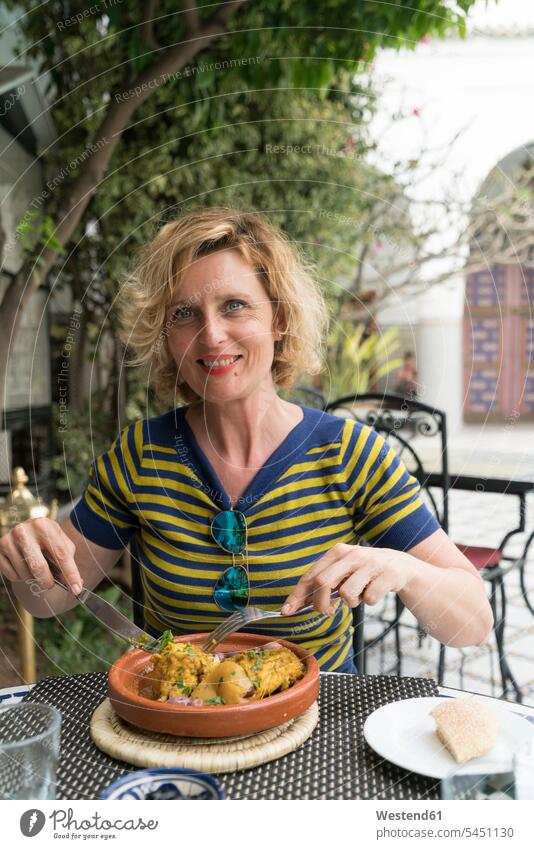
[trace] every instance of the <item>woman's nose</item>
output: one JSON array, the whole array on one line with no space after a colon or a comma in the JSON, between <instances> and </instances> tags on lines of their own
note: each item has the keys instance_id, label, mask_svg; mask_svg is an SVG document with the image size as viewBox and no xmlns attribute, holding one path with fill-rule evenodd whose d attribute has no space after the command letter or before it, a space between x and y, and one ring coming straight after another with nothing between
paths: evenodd
<instances>
[{"instance_id":1,"label":"woman's nose","mask_svg":"<svg viewBox=\"0 0 534 849\"><path fill-rule=\"evenodd\" d=\"M224 322L220 320L218 316L212 316L210 317L204 317L199 333L199 340L206 345L212 345L219 344L227 338L227 335L224 326Z\"/></svg>"}]
</instances>

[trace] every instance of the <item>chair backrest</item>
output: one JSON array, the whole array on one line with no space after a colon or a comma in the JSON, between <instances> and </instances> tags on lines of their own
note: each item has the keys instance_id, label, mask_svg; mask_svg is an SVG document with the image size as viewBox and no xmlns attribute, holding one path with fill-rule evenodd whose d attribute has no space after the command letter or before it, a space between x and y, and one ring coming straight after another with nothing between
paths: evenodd
<instances>
[{"instance_id":1,"label":"chair backrest","mask_svg":"<svg viewBox=\"0 0 534 849\"><path fill-rule=\"evenodd\" d=\"M372 427L383 436L396 451L408 470L420 483L423 496L444 530L448 533L448 497L449 483L446 417L445 412L414 399L394 394L368 393L343 397L325 405L325 411L343 418L350 418ZM437 475L442 483L440 500L436 496L435 491L429 487L430 475Z\"/></svg>"}]
</instances>

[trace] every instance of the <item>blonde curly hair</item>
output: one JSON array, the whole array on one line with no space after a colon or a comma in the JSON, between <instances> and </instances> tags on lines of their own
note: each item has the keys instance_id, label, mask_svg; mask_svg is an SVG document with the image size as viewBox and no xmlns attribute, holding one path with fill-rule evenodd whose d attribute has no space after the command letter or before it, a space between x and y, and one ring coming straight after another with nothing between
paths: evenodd
<instances>
[{"instance_id":1,"label":"blonde curly hair","mask_svg":"<svg viewBox=\"0 0 534 849\"><path fill-rule=\"evenodd\" d=\"M234 249L255 270L273 303L276 318L283 330L281 340L276 342L272 367L273 381L278 388L290 388L299 372L315 374L322 370L324 345L329 317L326 303L309 266L286 236L261 215L228 208L211 208L187 214L162 226L153 239L140 249L136 265L123 281L118 298L118 309L121 328L121 339L134 354L129 365L144 365L147 369L147 376L157 398L163 403L175 405L177 397L186 402L196 401L200 398L186 383L180 382L177 366L168 349L167 339L173 323L165 320L167 309L174 301L184 275L192 262L199 258L223 249Z\"/></svg>"}]
</instances>

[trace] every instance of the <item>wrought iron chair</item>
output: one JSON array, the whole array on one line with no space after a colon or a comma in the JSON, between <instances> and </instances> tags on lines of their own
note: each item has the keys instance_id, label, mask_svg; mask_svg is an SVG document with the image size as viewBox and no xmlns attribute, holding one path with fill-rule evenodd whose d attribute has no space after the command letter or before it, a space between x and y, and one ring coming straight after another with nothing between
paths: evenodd
<instances>
[{"instance_id":1,"label":"wrought iron chair","mask_svg":"<svg viewBox=\"0 0 534 849\"><path fill-rule=\"evenodd\" d=\"M446 413L416 400L393 394L368 393L356 396L347 396L326 404L324 410L343 418L350 418L372 427L382 435L395 449L409 471L420 483L423 496L444 530L448 531L448 501L449 479L447 457ZM400 676L402 668L402 658L400 640L401 617L404 607L399 597L395 595L395 610L392 618L387 617L385 607L376 619L385 626L377 636L367 641L363 636L365 612L363 603L353 610L355 662L359 672L365 672L366 652L374 646L379 646L383 653L385 638L393 632L395 644L395 666L390 670ZM437 449L430 461L422 455L421 444L425 438L432 438ZM441 482L441 498L439 504L435 493L430 487L430 474L438 475ZM443 647L440 647L440 658L438 677L441 684L444 670ZM419 643L426 633L417 627ZM414 628L409 624L402 623L403 627Z\"/></svg>"},{"instance_id":2,"label":"wrought iron chair","mask_svg":"<svg viewBox=\"0 0 534 849\"><path fill-rule=\"evenodd\" d=\"M350 417L374 427L395 447L408 469L418 480L443 529L447 532L449 515L448 496L451 483L448 468L446 417L445 413L415 400L396 395L368 394L343 398L326 405L326 410L345 417ZM522 694L507 661L504 642L506 607L505 574L518 567L522 595L529 609L534 613L525 585L525 568L528 551L534 540L534 531L529 535L520 557L514 557L504 553L505 548L514 536L525 531L526 491L526 486L515 493L519 499L519 525L507 533L496 548L455 543L490 585L489 599L494 617L494 630L502 683L502 697L506 696L510 684L519 703L522 699ZM400 626L413 627L399 622L404 606L396 595L394 618L389 621L382 618L385 627L377 637L369 641L359 639L361 655L355 657L358 669L365 672L365 654L372 647L380 643L381 650L386 636L393 631L395 639L396 673L401 674ZM438 438L439 454L430 465L421 461L420 453L414 449L413 441L417 436ZM437 679L441 685L444 676L446 647L440 643ZM363 632L364 615L363 604L354 610L354 626ZM485 490L496 492L509 492L501 482L484 480ZM441 506L438 505L432 491L441 490ZM418 628L420 641L425 633ZM469 488L462 482L462 489Z\"/></svg>"}]
</instances>

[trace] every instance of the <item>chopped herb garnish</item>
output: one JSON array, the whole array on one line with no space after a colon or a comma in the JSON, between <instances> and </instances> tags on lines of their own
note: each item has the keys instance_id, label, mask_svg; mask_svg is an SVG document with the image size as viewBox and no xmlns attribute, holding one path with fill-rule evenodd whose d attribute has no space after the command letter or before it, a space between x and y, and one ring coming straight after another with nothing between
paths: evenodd
<instances>
[{"instance_id":1,"label":"chopped herb garnish","mask_svg":"<svg viewBox=\"0 0 534 849\"><path fill-rule=\"evenodd\" d=\"M159 644L158 651L160 652L164 650L169 644L173 642L173 634L171 630L166 630L159 639Z\"/></svg>"},{"instance_id":2,"label":"chopped herb garnish","mask_svg":"<svg viewBox=\"0 0 534 849\"><path fill-rule=\"evenodd\" d=\"M255 650L247 650L246 652L246 656L250 659L257 659L258 655L258 652Z\"/></svg>"},{"instance_id":3,"label":"chopped herb garnish","mask_svg":"<svg viewBox=\"0 0 534 849\"><path fill-rule=\"evenodd\" d=\"M182 678L178 678L176 685L178 687L182 690L184 691L184 696L188 696L191 692L192 693L195 688L191 687L186 684L184 684L184 679Z\"/></svg>"},{"instance_id":4,"label":"chopped herb garnish","mask_svg":"<svg viewBox=\"0 0 534 849\"><path fill-rule=\"evenodd\" d=\"M187 696L193 691L194 687L192 686L185 685L185 684L182 678L181 678L176 681L176 687L177 687L182 690L184 695Z\"/></svg>"},{"instance_id":5,"label":"chopped herb garnish","mask_svg":"<svg viewBox=\"0 0 534 849\"><path fill-rule=\"evenodd\" d=\"M205 700L205 704L226 704L225 700L221 697L216 697Z\"/></svg>"}]
</instances>

